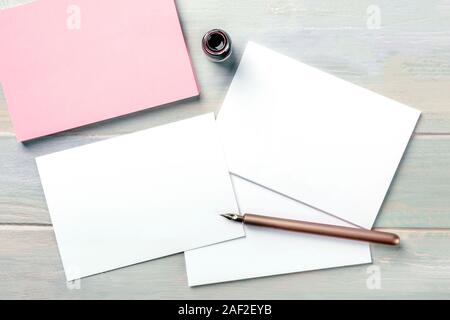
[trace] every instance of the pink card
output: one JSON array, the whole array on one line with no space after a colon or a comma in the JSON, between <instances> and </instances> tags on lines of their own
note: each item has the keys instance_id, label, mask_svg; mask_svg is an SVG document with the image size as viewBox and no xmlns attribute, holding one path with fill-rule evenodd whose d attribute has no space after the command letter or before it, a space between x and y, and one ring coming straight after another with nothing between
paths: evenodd
<instances>
[{"instance_id":1,"label":"pink card","mask_svg":"<svg viewBox=\"0 0 450 320\"><path fill-rule=\"evenodd\" d=\"M132 1L106 0L39 0L31 4L0 11L0 78L18 141L23 141L35 138L194 96L199 94L189 55L185 44L174 0L136 0Z\"/></svg>"}]
</instances>

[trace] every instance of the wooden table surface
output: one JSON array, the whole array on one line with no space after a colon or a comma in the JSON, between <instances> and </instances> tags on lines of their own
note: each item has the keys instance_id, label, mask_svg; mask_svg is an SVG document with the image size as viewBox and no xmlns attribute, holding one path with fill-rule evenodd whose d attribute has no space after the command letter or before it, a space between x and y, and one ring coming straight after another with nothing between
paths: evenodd
<instances>
[{"instance_id":1,"label":"wooden table surface","mask_svg":"<svg viewBox=\"0 0 450 320\"><path fill-rule=\"evenodd\" d=\"M201 98L155 110L150 110L59 134L23 144L17 142L10 121L4 96L0 90L0 299L28 298L83 299L112 299L125 298L148 299L202 298L295 299L324 298L450 298L450 0L444 0L370 0L226 0L177 0L180 16L202 92ZM200 39L204 32L215 27L222 27L232 35L237 62L248 40L253 40L354 83L424 111L376 223L377 229L398 232L404 241L399 248L372 246L374 268L359 266L278 276L193 288L187 286L184 262L181 254L125 268L84 279L80 283L66 284L49 215L34 160L37 156L213 111L218 111L236 68L236 62L223 65L210 63L201 52ZM0 6L16 5L26 0L0 0ZM380 15L380 28L371 20L378 7ZM369 285L379 277L380 287Z\"/></svg>"}]
</instances>

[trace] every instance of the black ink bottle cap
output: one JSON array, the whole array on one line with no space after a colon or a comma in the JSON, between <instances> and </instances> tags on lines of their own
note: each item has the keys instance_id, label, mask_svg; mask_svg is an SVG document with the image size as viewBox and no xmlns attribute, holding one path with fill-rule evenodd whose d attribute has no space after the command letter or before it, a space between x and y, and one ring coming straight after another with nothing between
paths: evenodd
<instances>
[{"instance_id":1,"label":"black ink bottle cap","mask_svg":"<svg viewBox=\"0 0 450 320\"><path fill-rule=\"evenodd\" d=\"M202 40L202 48L205 53L212 61L217 62L221 62L227 60L231 56L232 52L232 44L231 39L228 34L224 31L220 29L214 29L207 32L204 36Z\"/></svg>"}]
</instances>

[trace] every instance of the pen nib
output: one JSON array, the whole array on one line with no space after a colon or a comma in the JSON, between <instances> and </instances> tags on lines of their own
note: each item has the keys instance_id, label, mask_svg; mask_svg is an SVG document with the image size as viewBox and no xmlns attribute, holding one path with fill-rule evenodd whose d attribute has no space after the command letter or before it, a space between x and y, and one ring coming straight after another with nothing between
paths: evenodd
<instances>
[{"instance_id":1,"label":"pen nib","mask_svg":"<svg viewBox=\"0 0 450 320\"><path fill-rule=\"evenodd\" d=\"M241 222L244 220L244 217L238 214L235 214L230 213L226 214L222 214L220 215L229 220Z\"/></svg>"}]
</instances>

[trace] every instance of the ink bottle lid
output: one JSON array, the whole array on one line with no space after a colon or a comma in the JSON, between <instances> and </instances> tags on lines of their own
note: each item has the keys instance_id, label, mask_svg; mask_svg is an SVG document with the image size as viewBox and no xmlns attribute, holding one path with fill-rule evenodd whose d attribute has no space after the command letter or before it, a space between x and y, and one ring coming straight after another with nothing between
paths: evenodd
<instances>
[{"instance_id":1,"label":"ink bottle lid","mask_svg":"<svg viewBox=\"0 0 450 320\"><path fill-rule=\"evenodd\" d=\"M224 31L220 29L214 29L207 32L204 36L202 40L202 48L205 53L212 61L217 62L221 62L227 60L231 56L232 52L232 43L231 39L228 34Z\"/></svg>"}]
</instances>

